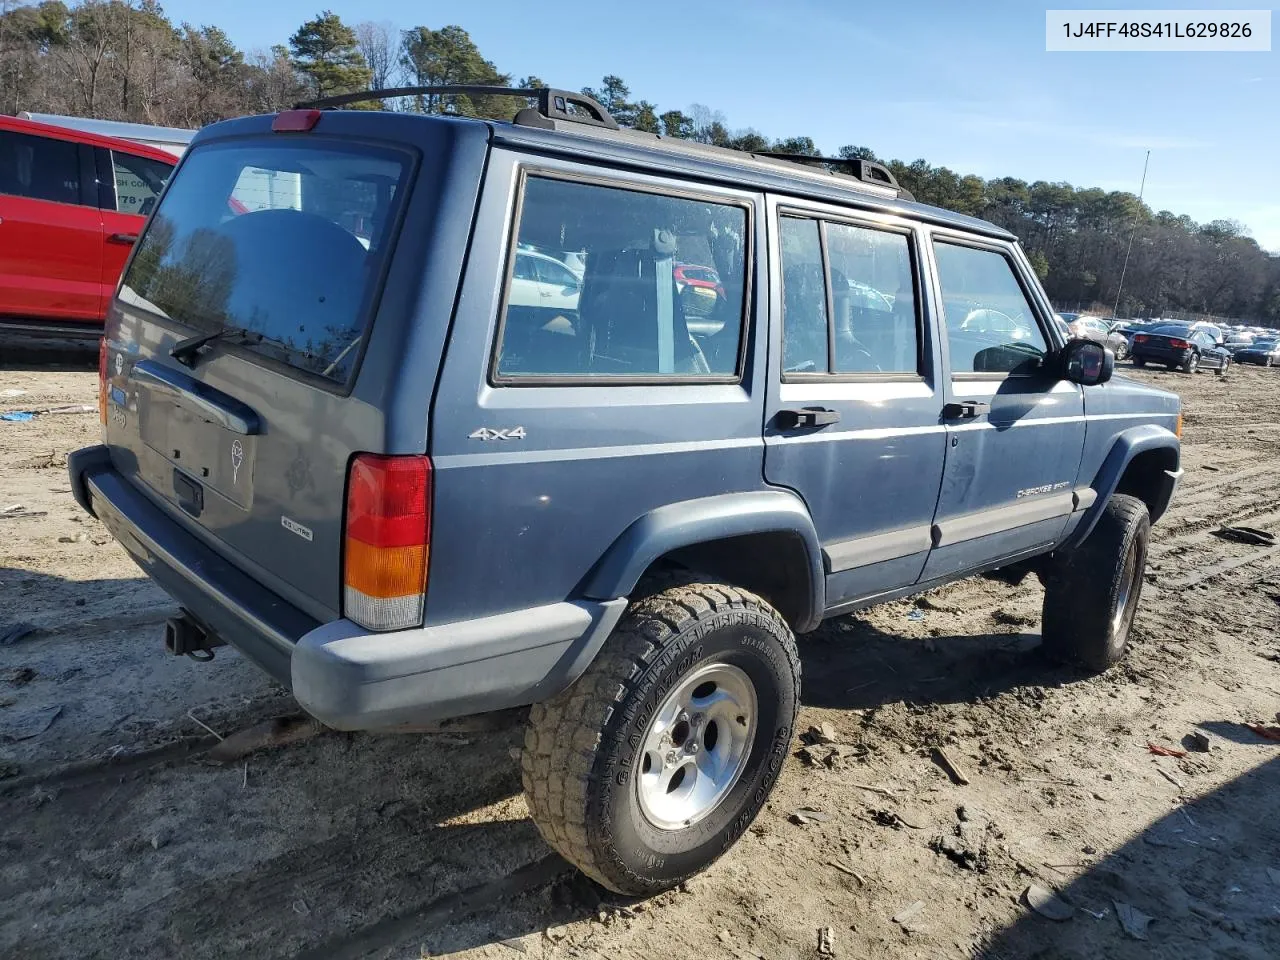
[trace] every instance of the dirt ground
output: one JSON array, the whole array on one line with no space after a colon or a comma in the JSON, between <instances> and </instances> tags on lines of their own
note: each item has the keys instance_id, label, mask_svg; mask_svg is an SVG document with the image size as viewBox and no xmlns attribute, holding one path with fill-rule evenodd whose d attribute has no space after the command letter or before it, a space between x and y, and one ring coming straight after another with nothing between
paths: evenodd
<instances>
[{"instance_id":1,"label":"dirt ground","mask_svg":"<svg viewBox=\"0 0 1280 960\"><path fill-rule=\"evenodd\" d=\"M1184 395L1186 477L1171 513L1157 528L1132 654L1118 667L1094 679L1044 662L1037 649L1041 587L975 580L832 622L802 640L804 700L800 729L826 724L836 744L796 750L759 821L719 863L681 889L644 902L619 900L577 876L540 841L518 789L516 728L410 736L343 735L294 724L263 731L262 722L295 711L285 694L227 648L209 665L164 656L159 626L172 606L70 497L64 457L99 436L96 414L52 414L0 426L0 637L20 621L38 629L0 644L0 957L244 957L687 958L1134 958L1280 958L1280 747L1242 724L1276 721L1280 688L1280 549L1225 541L1212 532L1226 522L1280 531L1280 371L1246 367L1225 378L1124 370ZM92 359L55 371L0 367L0 411L97 402ZM1052 921L1028 908L1024 892L1033 885L1059 893L1067 920ZM1198 728L1213 748L1181 757L1155 756L1148 744L1177 749ZM971 782L957 785L937 760L940 746ZM214 735L237 738L219 748L236 759L216 761ZM277 745L245 754L245 740Z\"/></svg>"}]
</instances>

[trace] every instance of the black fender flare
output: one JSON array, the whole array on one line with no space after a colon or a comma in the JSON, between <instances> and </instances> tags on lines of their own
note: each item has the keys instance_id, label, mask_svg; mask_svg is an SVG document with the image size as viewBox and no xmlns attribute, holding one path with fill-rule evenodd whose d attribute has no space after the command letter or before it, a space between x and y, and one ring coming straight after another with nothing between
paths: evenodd
<instances>
[{"instance_id":1,"label":"black fender flare","mask_svg":"<svg viewBox=\"0 0 1280 960\"><path fill-rule=\"evenodd\" d=\"M1111 497L1116 491L1128 467L1137 456L1156 450L1168 450L1172 452L1173 467L1163 471L1163 476L1154 493L1149 508L1152 523L1156 522L1167 508L1182 474L1180 466L1180 440L1171 430L1154 424L1146 424L1126 429L1115 436L1110 449L1091 485L1097 497L1074 530L1065 546L1074 547L1084 541L1092 531Z\"/></svg>"},{"instance_id":2,"label":"black fender flare","mask_svg":"<svg viewBox=\"0 0 1280 960\"><path fill-rule=\"evenodd\" d=\"M807 507L797 495L783 490L758 490L700 498L661 506L633 521L614 541L588 575L581 591L586 598L605 600L629 596L650 564L673 550L750 534L791 534L801 541L807 562L808 609L795 619L797 632L813 629L821 622L825 608L825 575L820 542Z\"/></svg>"}]
</instances>

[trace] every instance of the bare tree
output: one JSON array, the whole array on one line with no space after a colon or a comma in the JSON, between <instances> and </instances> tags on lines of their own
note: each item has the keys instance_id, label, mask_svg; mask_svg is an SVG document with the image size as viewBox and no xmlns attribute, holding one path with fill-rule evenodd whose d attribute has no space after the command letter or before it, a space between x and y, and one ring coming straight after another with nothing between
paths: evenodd
<instances>
[{"instance_id":1,"label":"bare tree","mask_svg":"<svg viewBox=\"0 0 1280 960\"><path fill-rule=\"evenodd\" d=\"M402 33L394 24L386 21L380 22L367 21L357 24L354 28L357 40L357 46L371 72L371 89L384 89L392 86L400 77L400 62L402 50Z\"/></svg>"}]
</instances>

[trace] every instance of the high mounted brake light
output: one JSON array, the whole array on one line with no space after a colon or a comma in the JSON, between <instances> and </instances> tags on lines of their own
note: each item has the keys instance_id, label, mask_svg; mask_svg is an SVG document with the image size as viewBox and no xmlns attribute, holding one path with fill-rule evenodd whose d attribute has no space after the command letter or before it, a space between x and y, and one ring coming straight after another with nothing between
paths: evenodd
<instances>
[{"instance_id":1,"label":"high mounted brake light","mask_svg":"<svg viewBox=\"0 0 1280 960\"><path fill-rule=\"evenodd\" d=\"M273 118L272 127L273 132L309 132L314 128L321 116L322 111L315 109L294 109L280 112Z\"/></svg>"},{"instance_id":2,"label":"high mounted brake light","mask_svg":"<svg viewBox=\"0 0 1280 960\"><path fill-rule=\"evenodd\" d=\"M344 615L362 626L379 631L402 629L419 625L423 616L430 541L431 466L426 456L384 456L359 453L349 468L346 519L344 579Z\"/></svg>"}]
</instances>

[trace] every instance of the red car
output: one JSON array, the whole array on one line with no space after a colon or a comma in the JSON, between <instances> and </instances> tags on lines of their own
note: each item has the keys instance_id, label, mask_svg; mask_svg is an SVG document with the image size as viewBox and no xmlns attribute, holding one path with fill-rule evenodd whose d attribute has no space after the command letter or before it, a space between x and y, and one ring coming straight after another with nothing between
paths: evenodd
<instances>
[{"instance_id":1,"label":"red car","mask_svg":"<svg viewBox=\"0 0 1280 960\"><path fill-rule=\"evenodd\" d=\"M0 115L0 329L20 329L38 333L97 336L126 259L143 224L178 160L174 155L131 141Z\"/></svg>"}]
</instances>

